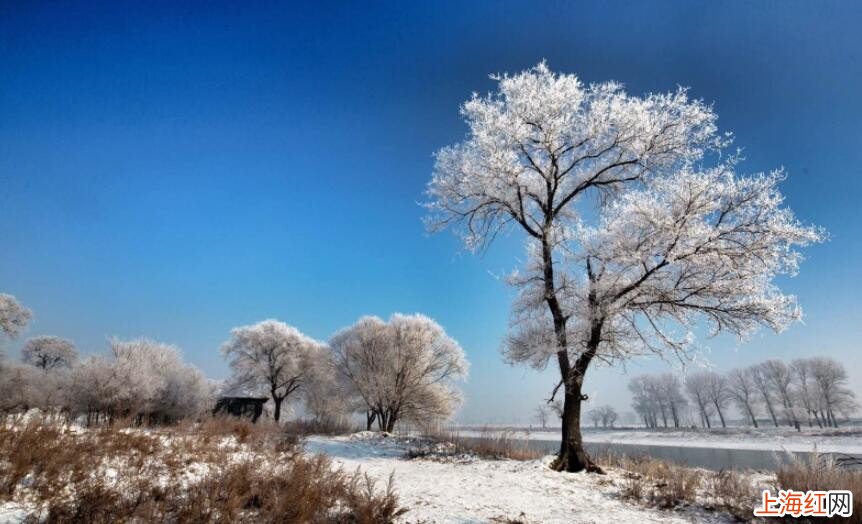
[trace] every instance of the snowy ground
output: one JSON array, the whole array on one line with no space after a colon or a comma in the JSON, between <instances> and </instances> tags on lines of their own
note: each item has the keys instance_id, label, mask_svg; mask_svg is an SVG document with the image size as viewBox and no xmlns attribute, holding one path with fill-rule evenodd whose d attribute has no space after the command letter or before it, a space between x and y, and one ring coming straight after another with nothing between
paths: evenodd
<instances>
[{"instance_id":1,"label":"snowy ground","mask_svg":"<svg viewBox=\"0 0 862 524\"><path fill-rule=\"evenodd\" d=\"M310 437L305 448L310 453L325 453L348 470L358 469L385 482L394 471L396 488L402 506L410 508L403 518L404 522L463 523L494 521L491 519L519 518L529 522L555 523L692 522L733 522L729 515L702 512L690 509L683 511L663 511L645 508L624 501L618 496L623 474L613 471L604 476L583 473L562 474L550 470L547 465L551 457L535 461L525 461L469 459L443 462L423 459L409 460L402 458L410 443L402 439L373 437L360 434L349 437Z\"/></svg>"},{"instance_id":2,"label":"snowy ground","mask_svg":"<svg viewBox=\"0 0 862 524\"><path fill-rule=\"evenodd\" d=\"M855 454L862 454L862 426L851 427L832 429L806 428L798 432L792 428L756 428L738 427L708 430L696 429L658 429L650 430L642 428L598 429L586 427L583 431L584 442L675 446L682 447L696 447L728 449L767 450L802 452L816 451ZM545 430L517 428L512 431L513 438L559 441L559 428ZM460 435L465 437L481 435L483 431L476 428L463 428L454 430ZM487 431L503 431L496 428Z\"/></svg>"}]
</instances>

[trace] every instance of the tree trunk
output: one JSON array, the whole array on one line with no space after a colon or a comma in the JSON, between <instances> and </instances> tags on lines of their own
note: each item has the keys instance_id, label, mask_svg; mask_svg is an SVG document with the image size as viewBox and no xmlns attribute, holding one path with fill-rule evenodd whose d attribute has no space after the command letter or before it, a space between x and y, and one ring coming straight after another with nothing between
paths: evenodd
<instances>
[{"instance_id":1,"label":"tree trunk","mask_svg":"<svg viewBox=\"0 0 862 524\"><path fill-rule=\"evenodd\" d=\"M590 338L587 345L587 349L577 360L573 368L568 368L568 353L558 353L558 358L563 376L568 378L564 380L565 392L562 426L562 435L560 451L553 467L558 471L577 472L585 470L590 472L603 473L602 469L589 459L584 449L580 428L581 404L586 398L582 393L582 389L585 373L593 357L596 353L601 337L602 323L593 319ZM565 337L564 330L561 336Z\"/></svg>"},{"instance_id":2,"label":"tree trunk","mask_svg":"<svg viewBox=\"0 0 862 524\"><path fill-rule=\"evenodd\" d=\"M833 426L833 427L838 428L839 426L837 422L837 420L831 408L828 409L828 414L831 419Z\"/></svg>"},{"instance_id":3,"label":"tree trunk","mask_svg":"<svg viewBox=\"0 0 862 524\"><path fill-rule=\"evenodd\" d=\"M748 411L750 417L754 428L758 428L758 424L756 420L756 418L750 405L750 404L746 403L746 407Z\"/></svg>"},{"instance_id":4,"label":"tree trunk","mask_svg":"<svg viewBox=\"0 0 862 524\"><path fill-rule=\"evenodd\" d=\"M560 451L554 466L558 471L576 472L586 470L593 470L594 466L587 456L583 446L580 428L581 406L581 384L579 380L573 380L571 385L566 384L564 402L562 426L562 437Z\"/></svg>"},{"instance_id":5,"label":"tree trunk","mask_svg":"<svg viewBox=\"0 0 862 524\"><path fill-rule=\"evenodd\" d=\"M389 418L387 422L386 428L386 432L391 433L393 433L397 417L395 413L392 413Z\"/></svg>"},{"instance_id":6,"label":"tree trunk","mask_svg":"<svg viewBox=\"0 0 862 524\"><path fill-rule=\"evenodd\" d=\"M721 423L723 428L726 428L725 418L724 420L723 414L719 405L716 401L714 404L717 410L717 412L720 418Z\"/></svg>"},{"instance_id":7,"label":"tree trunk","mask_svg":"<svg viewBox=\"0 0 862 524\"><path fill-rule=\"evenodd\" d=\"M375 421L376 417L376 412L372 410L366 410L367 426L367 431L371 431L373 422Z\"/></svg>"},{"instance_id":8,"label":"tree trunk","mask_svg":"<svg viewBox=\"0 0 862 524\"><path fill-rule=\"evenodd\" d=\"M815 421L818 425L818 427L822 429L823 425L819 416L816 410L809 410L809 414L813 414Z\"/></svg>"},{"instance_id":9,"label":"tree trunk","mask_svg":"<svg viewBox=\"0 0 862 524\"><path fill-rule=\"evenodd\" d=\"M281 412L281 408L284 398L275 395L273 396L274 404L274 420L279 423Z\"/></svg>"},{"instance_id":10,"label":"tree trunk","mask_svg":"<svg viewBox=\"0 0 862 524\"><path fill-rule=\"evenodd\" d=\"M773 421L776 428L779 427L779 424L770 400L769 399L767 395L764 395L765 403L767 407L767 409Z\"/></svg>"}]
</instances>

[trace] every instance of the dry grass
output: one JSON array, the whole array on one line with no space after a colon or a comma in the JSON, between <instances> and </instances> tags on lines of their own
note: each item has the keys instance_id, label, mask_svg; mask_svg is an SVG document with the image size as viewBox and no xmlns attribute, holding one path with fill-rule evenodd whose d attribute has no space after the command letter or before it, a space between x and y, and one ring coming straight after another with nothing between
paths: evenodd
<instances>
[{"instance_id":1,"label":"dry grass","mask_svg":"<svg viewBox=\"0 0 862 524\"><path fill-rule=\"evenodd\" d=\"M843 522L862 523L862 470L858 469L843 468L836 465L834 461L825 457L818 458L813 454L809 460L804 460L797 458L791 454L789 464L776 472L776 489L807 491L850 490L853 494L853 507L852 516L848 518L836 517L830 519L824 518L818 518L818 522Z\"/></svg>"},{"instance_id":2,"label":"dry grass","mask_svg":"<svg viewBox=\"0 0 862 524\"><path fill-rule=\"evenodd\" d=\"M228 419L151 432L114 428L75 433L36 423L0 430L0 501L13 501L35 509L28 519L34 522L251 522L346 522L367 523L390 522L401 513L392 480L381 490L369 478L335 469L328 457L301 454L296 439L275 428Z\"/></svg>"},{"instance_id":3,"label":"dry grass","mask_svg":"<svg viewBox=\"0 0 862 524\"><path fill-rule=\"evenodd\" d=\"M720 471L716 472L694 469L651 458L634 458L623 455L607 455L597 457L597 462L604 466L624 470L624 476L620 494L625 498L651 506L667 509L690 505L696 505L708 510L721 510L729 513L739 520L750 520L759 494L750 476L736 471Z\"/></svg>"},{"instance_id":4,"label":"dry grass","mask_svg":"<svg viewBox=\"0 0 862 524\"><path fill-rule=\"evenodd\" d=\"M409 449L407 453L407 458L417 458L444 459L455 457L474 457L495 460L509 459L522 461L539 459L546 454L541 451L530 447L526 440L513 438L512 432L493 432L484 429L480 437L461 437L455 434L447 433L438 433L427 436L427 440L419 446Z\"/></svg>"},{"instance_id":5,"label":"dry grass","mask_svg":"<svg viewBox=\"0 0 862 524\"><path fill-rule=\"evenodd\" d=\"M697 470L650 458L634 458L616 455L608 455L597 458L602 465L624 470L621 494L624 498L648 505L668 509L688 505L696 505L707 510L719 510L727 512L740 521L749 521L753 519L752 511L760 503L761 491L769 486L756 483L751 475L735 471L722 471L716 472ZM776 472L776 485L771 487L774 494L780 489L792 489L797 491L820 490L849 490L853 492L854 507L852 518L817 519L818 522L849 522L862 523L862 470L842 469L829 460L813 458L807 461L792 458L789 465Z\"/></svg>"},{"instance_id":6,"label":"dry grass","mask_svg":"<svg viewBox=\"0 0 862 524\"><path fill-rule=\"evenodd\" d=\"M287 422L284 426L286 432L299 436L316 435L346 435L360 431L360 428L343 419L299 419Z\"/></svg>"}]
</instances>

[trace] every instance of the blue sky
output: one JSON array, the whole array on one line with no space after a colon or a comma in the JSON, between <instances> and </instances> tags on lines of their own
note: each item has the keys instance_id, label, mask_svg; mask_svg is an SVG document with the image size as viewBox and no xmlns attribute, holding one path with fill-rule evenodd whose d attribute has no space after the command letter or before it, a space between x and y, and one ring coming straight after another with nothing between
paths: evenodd
<instances>
[{"instance_id":1,"label":"blue sky","mask_svg":"<svg viewBox=\"0 0 862 524\"><path fill-rule=\"evenodd\" d=\"M862 246L857 217L862 159L862 32L862 4L847 2L688 2L482 2L268 3L90 2L2 2L0 15L0 291L14 294L36 313L27 335L54 334L71 338L86 352L104 352L107 336L147 336L182 346L186 357L216 378L227 375L217 349L232 327L274 316L321 340L362 315L420 311L436 318L464 347L472 364L461 420L472 422L522 422L554 385L553 370L543 373L503 365L497 350L506 325L511 291L496 278L515 267L522 252L520 235L503 238L482 258L463 252L452 234L425 235L419 203L432 168L432 152L464 136L457 106L473 92L493 89L488 73L522 70L545 58L554 70L577 73L584 81L619 80L634 94L690 85L692 95L714 103L722 129L734 131L752 172L785 166L790 176L783 186L789 204L802 220L827 227L832 241L809 249L799 277L780 281L784 289L799 295L807 320L779 336L763 334L737 348L733 340L709 340L710 357L721 370L765 358L833 354L846 361L857 383L862 365L858 267ZM595 400L626 407L624 369L597 370L586 385ZM628 375L667 368L660 362L635 362L625 368Z\"/></svg>"}]
</instances>

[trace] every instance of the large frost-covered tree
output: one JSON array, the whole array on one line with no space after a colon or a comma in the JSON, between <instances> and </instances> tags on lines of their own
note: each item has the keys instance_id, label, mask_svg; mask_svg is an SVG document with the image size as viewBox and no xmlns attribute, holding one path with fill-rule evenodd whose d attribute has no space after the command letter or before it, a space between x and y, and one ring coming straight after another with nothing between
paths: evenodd
<instances>
[{"instance_id":1,"label":"large frost-covered tree","mask_svg":"<svg viewBox=\"0 0 862 524\"><path fill-rule=\"evenodd\" d=\"M59 368L69 368L77 361L78 355L77 349L71 341L55 336L39 336L28 339L25 343L21 351L23 361L47 372Z\"/></svg>"},{"instance_id":2,"label":"large frost-covered tree","mask_svg":"<svg viewBox=\"0 0 862 524\"><path fill-rule=\"evenodd\" d=\"M228 359L234 373L233 380L235 386L257 390L264 390L272 397L274 404L274 419L279 422L283 402L293 393L303 386L304 382L310 375L315 362L325 357L325 345L303 334L297 329L282 322L270 319L251 325L234 328L231 332L231 337L221 348L223 356Z\"/></svg>"},{"instance_id":3,"label":"large frost-covered tree","mask_svg":"<svg viewBox=\"0 0 862 524\"><path fill-rule=\"evenodd\" d=\"M361 399L369 427L376 419L379 429L392 432L398 420L405 419L421 422L451 416L461 398L453 383L467 374L468 365L462 349L437 322L423 315L408 315L394 314L387 323L376 317L364 317L335 335L330 343L337 371L349 395Z\"/></svg>"},{"instance_id":4,"label":"large frost-covered tree","mask_svg":"<svg viewBox=\"0 0 862 524\"><path fill-rule=\"evenodd\" d=\"M762 325L779 331L801 315L794 298L781 293L773 284L775 275L795 272L801 257L795 248L820 239L820 231L801 225L785 206L778 188L781 172L744 176L736 174L737 155L718 155L731 143L728 135L719 133L712 107L688 97L687 91L631 96L615 81L585 85L574 75L553 73L544 63L516 75L494 76L499 90L486 96L474 95L460 110L470 130L462 142L437 151L434 175L428 187L429 227L435 231L452 225L470 250L481 250L505 229L518 228L527 236L526 266L510 280L520 290L504 350L507 360L542 368L553 358L558 366L564 394L562 440L556 468L575 472L592 466L583 448L580 428L582 388L588 370L595 361L609 362L645 353L686 353L691 346L693 325L704 319L714 332L724 331L743 336Z\"/></svg>"}]
</instances>

